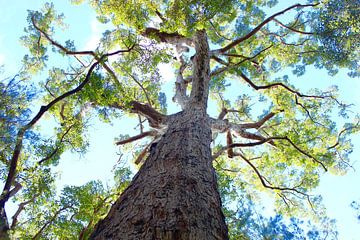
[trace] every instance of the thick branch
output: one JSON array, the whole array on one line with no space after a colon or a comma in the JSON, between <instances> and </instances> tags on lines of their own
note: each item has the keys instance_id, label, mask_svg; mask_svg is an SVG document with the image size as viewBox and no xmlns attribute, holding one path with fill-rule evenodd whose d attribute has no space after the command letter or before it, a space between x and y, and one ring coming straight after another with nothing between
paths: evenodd
<instances>
[{"instance_id":1,"label":"thick branch","mask_svg":"<svg viewBox=\"0 0 360 240\"><path fill-rule=\"evenodd\" d=\"M271 112L264 116L263 118L256 122L238 124L229 122L227 119L223 119L228 112L240 112L237 110L229 110L225 108L223 108L218 117L218 119L210 118L211 127L213 130L217 130L219 132L224 132L229 129L231 129L235 131L236 132L240 132L245 130L246 129L258 129L261 127L274 116L278 113L284 111L282 110L281 110L277 112Z\"/></svg>"},{"instance_id":2,"label":"thick branch","mask_svg":"<svg viewBox=\"0 0 360 240\"><path fill-rule=\"evenodd\" d=\"M149 147L151 146L152 142L146 146L140 153L137 157L134 163L137 165L141 163L143 160L145 156L148 151Z\"/></svg>"},{"instance_id":3,"label":"thick branch","mask_svg":"<svg viewBox=\"0 0 360 240\"><path fill-rule=\"evenodd\" d=\"M114 103L109 106L115 108L122 110L124 110L129 109L131 113L136 113L141 115L148 119L149 123L150 126L154 128L160 128L162 124L165 124L166 120L166 115L160 113L153 108L147 104L145 104L135 101L131 101L129 104L130 108L119 104L120 103Z\"/></svg>"},{"instance_id":4,"label":"thick branch","mask_svg":"<svg viewBox=\"0 0 360 240\"><path fill-rule=\"evenodd\" d=\"M116 142L116 145L121 145L129 143L143 138L149 136L155 136L157 133L157 131L146 131L148 132L144 132L135 136L131 137L127 139Z\"/></svg>"},{"instance_id":5,"label":"thick branch","mask_svg":"<svg viewBox=\"0 0 360 240\"><path fill-rule=\"evenodd\" d=\"M132 109L131 107L132 112L141 114L147 118L151 127L158 127L165 122L166 118L166 116L158 112L153 108L151 106L134 101L132 101L131 103Z\"/></svg>"},{"instance_id":6,"label":"thick branch","mask_svg":"<svg viewBox=\"0 0 360 240\"><path fill-rule=\"evenodd\" d=\"M234 143L233 142L232 136L230 130L228 130L226 134L226 142L228 146ZM233 148L229 148L227 151L229 159L230 157L231 159L234 155Z\"/></svg>"},{"instance_id":7,"label":"thick branch","mask_svg":"<svg viewBox=\"0 0 360 240\"><path fill-rule=\"evenodd\" d=\"M195 37L195 47L196 53L193 62L193 79L191 92L190 97L191 104L194 106L198 106L204 111L206 110L209 90L210 72L210 68L209 61L210 63L209 46L207 36L205 30L197 30Z\"/></svg>"},{"instance_id":8,"label":"thick branch","mask_svg":"<svg viewBox=\"0 0 360 240\"><path fill-rule=\"evenodd\" d=\"M181 54L179 57L179 60L181 64L178 71L178 75L177 76L175 85L176 89L175 94L173 98L173 101L177 103L181 106L182 110L184 110L188 103L189 97L188 97L186 92L187 84L184 79L183 76L183 71L185 70L187 65Z\"/></svg>"},{"instance_id":9,"label":"thick branch","mask_svg":"<svg viewBox=\"0 0 360 240\"><path fill-rule=\"evenodd\" d=\"M274 116L277 114L274 112L270 112L261 119L259 121L251 123L246 123L240 124L242 127L248 129L253 128L258 129L262 126L269 120ZM280 112L283 112L283 110L280 110Z\"/></svg>"},{"instance_id":10,"label":"thick branch","mask_svg":"<svg viewBox=\"0 0 360 240\"><path fill-rule=\"evenodd\" d=\"M217 50L223 53L234 47L244 41L248 39L254 35L264 26L268 23L273 20L278 16L283 14L290 10L294 9L295 8L313 7L318 5L320 3L315 3L317 4L296 4L289 7L281 11L274 14L266 19L251 31L246 35L237 39L231 43L224 47Z\"/></svg>"},{"instance_id":11,"label":"thick branch","mask_svg":"<svg viewBox=\"0 0 360 240\"><path fill-rule=\"evenodd\" d=\"M158 39L162 42L171 44L175 45L179 45L186 44L192 47L193 43L192 39L188 38L177 33L170 33L162 32L159 30L158 29L149 27L150 28L146 28L142 35L149 38L154 38L154 37Z\"/></svg>"},{"instance_id":12,"label":"thick branch","mask_svg":"<svg viewBox=\"0 0 360 240\"><path fill-rule=\"evenodd\" d=\"M22 187L23 186L19 183L15 181L15 185L13 189L10 190L9 194L9 198L15 195Z\"/></svg>"}]
</instances>

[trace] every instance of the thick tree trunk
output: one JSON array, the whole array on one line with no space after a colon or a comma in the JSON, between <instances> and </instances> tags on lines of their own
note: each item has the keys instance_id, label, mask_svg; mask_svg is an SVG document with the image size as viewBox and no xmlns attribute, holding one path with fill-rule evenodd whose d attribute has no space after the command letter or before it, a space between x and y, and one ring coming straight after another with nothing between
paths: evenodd
<instances>
[{"instance_id":1,"label":"thick tree trunk","mask_svg":"<svg viewBox=\"0 0 360 240\"><path fill-rule=\"evenodd\" d=\"M90 239L223 239L227 239L227 229L221 209L221 203L217 187L215 172L212 166L210 145L211 137L211 132L207 116L196 111L187 111L178 113L171 117L169 127L167 131L159 142L152 149L149 157L134 178L132 183L113 206L107 217L98 224Z\"/></svg>"},{"instance_id":2,"label":"thick tree trunk","mask_svg":"<svg viewBox=\"0 0 360 240\"><path fill-rule=\"evenodd\" d=\"M208 95L209 73L209 48L205 31L198 31L194 37L196 53L194 63L192 89L189 102L184 111L167 117L168 129L159 141L151 146L149 157L134 178L131 184L112 207L107 217L98 223L90 239L131 239L138 240L142 239L183 240L197 240L228 239L227 228L221 208L221 202L217 187L215 171L212 166L212 161L210 145L211 141L211 129L206 111Z\"/></svg>"}]
</instances>

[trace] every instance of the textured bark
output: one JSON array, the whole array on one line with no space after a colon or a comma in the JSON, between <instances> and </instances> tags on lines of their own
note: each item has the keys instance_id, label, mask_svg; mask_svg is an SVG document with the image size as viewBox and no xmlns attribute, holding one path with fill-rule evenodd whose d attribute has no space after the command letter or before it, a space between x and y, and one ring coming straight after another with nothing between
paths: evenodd
<instances>
[{"instance_id":1,"label":"textured bark","mask_svg":"<svg viewBox=\"0 0 360 240\"><path fill-rule=\"evenodd\" d=\"M195 52L192 87L190 99L184 111L167 117L167 123L168 127L165 133L157 143L151 144L149 157L134 178L132 182L113 206L106 218L98 223L90 239L131 239L196 240L228 239L228 233L221 207L221 201L217 186L215 170L212 166L210 118L206 113L208 95L209 73L209 48L205 31L198 31L195 35Z\"/></svg>"},{"instance_id":2,"label":"textured bark","mask_svg":"<svg viewBox=\"0 0 360 240\"><path fill-rule=\"evenodd\" d=\"M205 31L198 31L195 36L195 46L196 54L193 61L194 61L192 88L190 96L190 103L189 107L194 107L201 111L206 111L209 91L210 71L210 65L209 46L207 40L207 35Z\"/></svg>"},{"instance_id":3,"label":"textured bark","mask_svg":"<svg viewBox=\"0 0 360 240\"><path fill-rule=\"evenodd\" d=\"M149 157L134 178L131 184L114 205L107 217L98 224L90 239L210 239L227 239L227 229L221 209L221 201L217 189L215 172L212 166L210 145L211 137L211 131L207 115L200 112L186 111L174 115L170 119L169 128L157 144L152 149Z\"/></svg>"}]
</instances>

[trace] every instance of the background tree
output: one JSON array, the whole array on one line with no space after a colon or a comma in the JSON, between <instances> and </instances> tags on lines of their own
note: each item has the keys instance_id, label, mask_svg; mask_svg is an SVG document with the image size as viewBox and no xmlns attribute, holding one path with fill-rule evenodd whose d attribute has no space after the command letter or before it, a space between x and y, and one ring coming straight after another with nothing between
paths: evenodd
<instances>
[{"instance_id":1,"label":"background tree","mask_svg":"<svg viewBox=\"0 0 360 240\"><path fill-rule=\"evenodd\" d=\"M261 191L266 191L275 196L275 203L280 213L301 213L307 210L318 212L320 198L309 193L319 182L320 175L327 170L337 173L346 171L351 145L347 138L349 134L358 130L359 126L357 118L338 129L332 118L337 109L341 117L347 117L348 106L337 99L335 87L327 90L314 89L305 94L294 88L292 78L279 71L292 69L294 75L301 76L309 65L328 69L330 74L335 74L338 67L350 68L349 76L358 76L359 21L355 21L360 9L357 1L296 4L267 17L264 10L274 5L276 1L182 1L162 2L140 1L136 4L109 0L89 2L98 12L100 21L111 22L97 49L90 51L78 51L70 40L61 45L54 37L55 27L61 27L63 16L56 13L52 4L48 4L40 11L29 11L29 25L22 40L29 49L29 54L24 57L24 70L21 81L28 81L31 75L49 69L47 79L39 84L43 91L36 96L43 101L39 111L32 116L21 109L26 109L25 101L31 94L15 88L14 92L6 90L12 81L4 84L1 124L4 124L1 141L5 143L1 153L4 188L0 198L1 230L4 238L12 228L15 235L24 237L24 229L32 230L33 238L69 236L70 232L87 238L95 224L123 188L105 190L98 182L91 182L82 187L67 187L58 199L54 194L54 174L50 168L57 164L61 154L68 150L83 152L87 147L86 133L89 115L95 113L108 122L125 114L138 115L140 134L129 138L120 138L117 144L122 145L147 137L152 138L138 153L134 161L143 164L133 182L114 206L108 217L96 227L93 237L117 234L116 222L125 221L132 226L124 229L135 238L157 235L163 238L198 236L217 239L227 238L227 231L220 207L219 195L226 204L226 195L218 194L213 169L210 163L214 163L219 178L223 177L223 169L234 171L228 178L236 192L245 191L253 195ZM183 110L176 114L166 115L166 95L160 92L161 85L158 67L162 63L171 64L177 72L174 99ZM56 140L49 141L35 127L45 113L53 116ZM128 210L145 200L145 194L155 194L149 207L120 219L118 209ZM20 204L9 226L4 206L11 197ZM65 58L69 67L47 67L48 59L56 55ZM219 110L216 117L207 115L208 93ZM210 216L187 213L188 209L204 209L218 220L204 221ZM237 227L231 228L233 212L225 211L230 231L237 231ZM129 175L127 171L119 171L122 186L127 183ZM170 201L163 213L156 205L163 199ZM229 92L230 82L238 91L235 97ZM269 227L281 223L278 217L270 221ZM164 170L165 177L159 180L159 168ZM17 219L22 211L24 216L22 225ZM199 223L198 229L189 229L194 225L192 221ZM181 205L182 200L189 200L189 206ZM211 140L214 146L211 156L210 147ZM192 185L197 191L186 190ZM22 108L12 107L18 102ZM236 238L236 233L231 232L230 236ZM220 193L225 190L220 183ZM153 210L153 216L145 215ZM289 18L280 18L287 13Z\"/></svg>"}]
</instances>

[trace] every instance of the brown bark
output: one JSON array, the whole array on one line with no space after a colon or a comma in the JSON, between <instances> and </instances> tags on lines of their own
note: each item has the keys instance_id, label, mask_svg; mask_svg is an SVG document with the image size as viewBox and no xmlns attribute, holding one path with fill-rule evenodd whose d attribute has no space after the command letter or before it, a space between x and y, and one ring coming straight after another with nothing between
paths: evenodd
<instances>
[{"instance_id":1,"label":"brown bark","mask_svg":"<svg viewBox=\"0 0 360 240\"><path fill-rule=\"evenodd\" d=\"M133 180L131 184L112 207L108 216L97 225L90 239L223 239L227 239L227 229L221 209L221 203L219 194L217 190L215 172L212 166L210 145L211 139L211 131L207 116L199 112L185 111L172 116L168 129L156 146L151 149L150 155Z\"/></svg>"},{"instance_id":2,"label":"brown bark","mask_svg":"<svg viewBox=\"0 0 360 240\"><path fill-rule=\"evenodd\" d=\"M221 207L221 201L217 186L215 170L212 166L210 118L206 113L208 94L209 74L209 48L205 31L197 31L195 38L196 55L194 59L193 80L192 84L191 98L185 110L166 118L168 127L165 133L158 142L151 145L149 155L130 185L112 207L107 217L98 223L89 239L152 239L173 240L204 239L208 240L217 239L228 239L228 233Z\"/></svg>"}]
</instances>

